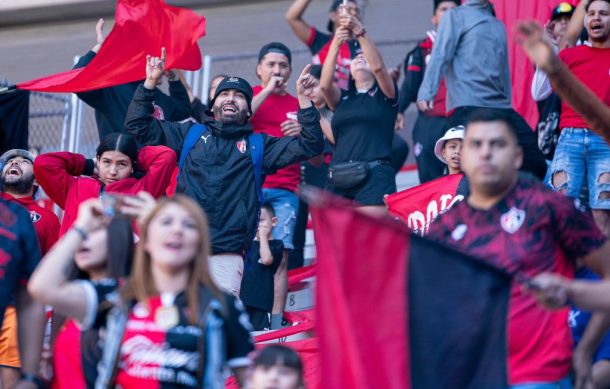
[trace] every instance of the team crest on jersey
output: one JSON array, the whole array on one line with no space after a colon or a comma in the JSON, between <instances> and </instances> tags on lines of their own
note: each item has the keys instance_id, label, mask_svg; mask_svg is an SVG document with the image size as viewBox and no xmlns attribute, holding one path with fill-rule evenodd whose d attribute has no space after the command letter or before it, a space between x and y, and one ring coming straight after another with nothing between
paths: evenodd
<instances>
[{"instance_id":1,"label":"team crest on jersey","mask_svg":"<svg viewBox=\"0 0 610 389\"><path fill-rule=\"evenodd\" d=\"M242 154L246 152L247 148L247 144L245 139L243 139L237 142L236 143L237 148Z\"/></svg>"},{"instance_id":2,"label":"team crest on jersey","mask_svg":"<svg viewBox=\"0 0 610 389\"><path fill-rule=\"evenodd\" d=\"M509 211L501 215L500 219L500 223L503 229L507 232L511 234L515 233L523 224L525 219L526 213L525 211L512 207Z\"/></svg>"},{"instance_id":3,"label":"team crest on jersey","mask_svg":"<svg viewBox=\"0 0 610 389\"><path fill-rule=\"evenodd\" d=\"M30 211L31 222L32 221L34 223L38 222L41 218L41 215L34 211Z\"/></svg>"},{"instance_id":4,"label":"team crest on jersey","mask_svg":"<svg viewBox=\"0 0 610 389\"><path fill-rule=\"evenodd\" d=\"M468 229L468 227L464 224L460 224L452 231L451 236L455 241L458 241L462 239L466 233Z\"/></svg>"}]
</instances>

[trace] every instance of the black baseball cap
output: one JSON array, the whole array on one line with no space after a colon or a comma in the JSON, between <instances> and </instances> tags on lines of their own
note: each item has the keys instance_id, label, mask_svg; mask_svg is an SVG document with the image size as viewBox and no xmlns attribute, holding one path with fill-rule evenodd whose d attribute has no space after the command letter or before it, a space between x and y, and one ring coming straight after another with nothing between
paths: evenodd
<instances>
[{"instance_id":1,"label":"black baseball cap","mask_svg":"<svg viewBox=\"0 0 610 389\"><path fill-rule=\"evenodd\" d=\"M248 81L244 79L239 77L232 76L230 77L226 77L221 81L216 89L214 97L210 102L210 109L214 106L215 100L219 94L223 91L233 89L242 92L245 96L247 101L248 109L249 113L252 114L251 104L253 96L253 91L251 86Z\"/></svg>"},{"instance_id":2,"label":"black baseball cap","mask_svg":"<svg viewBox=\"0 0 610 389\"><path fill-rule=\"evenodd\" d=\"M260 49L258 57L258 62L260 63L266 54L271 53L277 53L285 55L287 58L290 66L292 58L290 49L282 43L278 42L272 42L265 45Z\"/></svg>"},{"instance_id":3,"label":"black baseball cap","mask_svg":"<svg viewBox=\"0 0 610 389\"><path fill-rule=\"evenodd\" d=\"M434 11L435 13L441 3L448 2L452 2L459 6L461 5L461 0L434 0Z\"/></svg>"},{"instance_id":4,"label":"black baseball cap","mask_svg":"<svg viewBox=\"0 0 610 389\"><path fill-rule=\"evenodd\" d=\"M551 16L551 21L553 21L561 17L566 17L570 18L574 12L574 8L571 4L566 2L563 2L559 4L553 9Z\"/></svg>"}]
</instances>

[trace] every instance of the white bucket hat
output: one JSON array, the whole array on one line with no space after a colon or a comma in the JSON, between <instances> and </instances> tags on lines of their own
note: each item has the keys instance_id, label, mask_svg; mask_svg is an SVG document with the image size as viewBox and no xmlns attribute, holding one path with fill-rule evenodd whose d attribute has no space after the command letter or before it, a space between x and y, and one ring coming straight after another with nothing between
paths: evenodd
<instances>
[{"instance_id":1,"label":"white bucket hat","mask_svg":"<svg viewBox=\"0 0 610 389\"><path fill-rule=\"evenodd\" d=\"M446 141L454 139L459 139L463 140L464 138L465 127L459 124L458 126L451 128L437 141L435 145L434 152L438 159L444 163L448 163L444 159L442 155L442 150Z\"/></svg>"}]
</instances>

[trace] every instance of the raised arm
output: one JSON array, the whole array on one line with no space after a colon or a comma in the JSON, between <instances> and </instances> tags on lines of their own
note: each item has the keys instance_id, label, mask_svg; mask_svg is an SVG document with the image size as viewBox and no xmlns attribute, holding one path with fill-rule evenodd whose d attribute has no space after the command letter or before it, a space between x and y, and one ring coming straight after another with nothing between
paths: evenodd
<instances>
[{"instance_id":1,"label":"raised arm","mask_svg":"<svg viewBox=\"0 0 610 389\"><path fill-rule=\"evenodd\" d=\"M582 83L574 75L553 51L549 42L545 39L542 27L535 21L521 22L517 27L518 39L529 58L547 74L556 93L582 116L594 132L603 137L606 143L610 144L610 108Z\"/></svg>"},{"instance_id":2,"label":"raised arm","mask_svg":"<svg viewBox=\"0 0 610 389\"><path fill-rule=\"evenodd\" d=\"M311 1L312 0L295 0L291 5L287 11L285 17L294 33L303 43L307 44L310 38L311 30L311 26L302 19L303 14L304 14Z\"/></svg>"},{"instance_id":3,"label":"raised arm","mask_svg":"<svg viewBox=\"0 0 610 389\"><path fill-rule=\"evenodd\" d=\"M454 10L449 10L443 17L439 25L437 37L434 44L429 63L427 65L423 80L418 93L417 100L418 108L422 111L430 111L433 107L433 99L437 92L446 67L453 57L457 48L460 37L460 32L453 18Z\"/></svg>"},{"instance_id":4,"label":"raised arm","mask_svg":"<svg viewBox=\"0 0 610 389\"><path fill-rule=\"evenodd\" d=\"M361 47L365 57L383 94L390 99L396 99L397 93L394 81L391 76L386 67L380 53L374 43L368 37L366 30L358 18L348 13L342 12L340 16L340 26L345 28L353 33Z\"/></svg>"},{"instance_id":5,"label":"raised arm","mask_svg":"<svg viewBox=\"0 0 610 389\"><path fill-rule=\"evenodd\" d=\"M331 43L328 54L322 68L322 71L320 79L320 87L329 108L334 111L340 100L341 96L341 90L334 84L335 70L340 46L350 38L350 31L342 27L336 29L335 34Z\"/></svg>"},{"instance_id":6,"label":"raised arm","mask_svg":"<svg viewBox=\"0 0 610 389\"><path fill-rule=\"evenodd\" d=\"M78 217L72 228L68 230L44 258L33 274L28 284L28 289L31 295L39 302L50 305L61 315L74 318L82 322L88 317L89 302L85 289L80 281L69 281L68 276L74 264L74 256L88 234L97 229L103 228L104 222L99 199L92 199L82 203L79 207Z\"/></svg>"},{"instance_id":7,"label":"raised arm","mask_svg":"<svg viewBox=\"0 0 610 389\"><path fill-rule=\"evenodd\" d=\"M54 153L48 153L39 155L35 160L34 165L34 173L37 181L51 200L64 209L68 193L72 187L77 184L77 177L81 175L89 175L93 174L94 168L94 164L93 160L87 160L84 155L66 152L58 152Z\"/></svg>"},{"instance_id":8,"label":"raised arm","mask_svg":"<svg viewBox=\"0 0 610 389\"><path fill-rule=\"evenodd\" d=\"M559 48L562 49L575 46L580 37L581 33L583 29L583 23L586 13L585 7L586 9L587 0L580 0L579 4L578 4L573 13L567 28L566 33L559 43Z\"/></svg>"},{"instance_id":9,"label":"raised arm","mask_svg":"<svg viewBox=\"0 0 610 389\"><path fill-rule=\"evenodd\" d=\"M147 192L157 198L164 194L169 184L174 170L177 165L176 154L172 149L164 146L145 146L139 152L137 165L139 170L143 170L146 174L137 182L137 190Z\"/></svg>"},{"instance_id":10,"label":"raised arm","mask_svg":"<svg viewBox=\"0 0 610 389\"><path fill-rule=\"evenodd\" d=\"M297 81L296 86L299 104L299 109L297 119L302 129L300 136L285 136L281 138L271 137L266 137L265 144L264 159L263 163L265 172L270 173L274 172L278 169L289 165L293 163L309 159L322 153L324 146L324 141L320 124L320 115L309 97L317 83L315 79L309 72L312 65L307 65L303 70Z\"/></svg>"},{"instance_id":11,"label":"raised arm","mask_svg":"<svg viewBox=\"0 0 610 389\"><path fill-rule=\"evenodd\" d=\"M125 128L130 134L134 136L139 143L145 145L163 145L167 146L179 154L181 150L184 136L192 124L186 123L182 124L168 121L159 121L152 116L154 109L153 102L155 98L157 81L163 75L165 56L165 49L162 49L162 57L156 57L147 56L146 72L147 77L143 85L138 86L134 94L132 101L129 105L125 120Z\"/></svg>"}]
</instances>

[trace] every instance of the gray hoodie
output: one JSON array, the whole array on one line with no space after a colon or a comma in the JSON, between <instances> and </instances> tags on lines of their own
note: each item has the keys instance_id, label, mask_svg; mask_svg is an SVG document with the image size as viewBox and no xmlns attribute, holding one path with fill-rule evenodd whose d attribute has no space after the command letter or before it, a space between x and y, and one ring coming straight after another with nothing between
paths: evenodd
<instances>
[{"instance_id":1,"label":"gray hoodie","mask_svg":"<svg viewBox=\"0 0 610 389\"><path fill-rule=\"evenodd\" d=\"M467 0L464 4L447 12L443 17L440 24L437 37L423 81L418 93L418 100L432 101L444 75L447 87L447 112L459 107L469 106L503 108L512 108L511 95L511 86L506 31L503 23L492 15L492 9L487 0Z\"/></svg>"}]
</instances>

